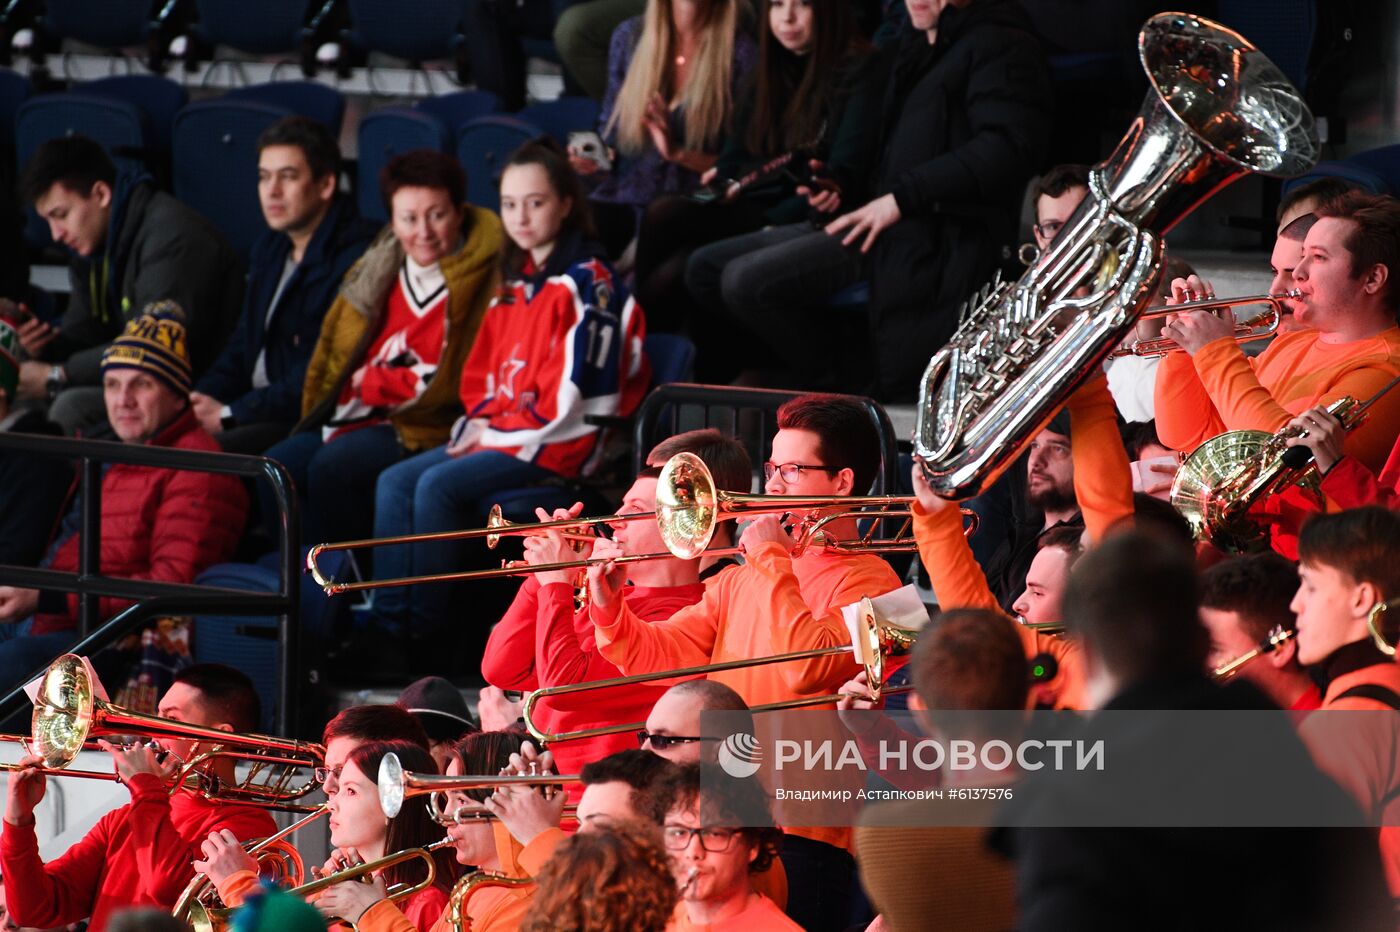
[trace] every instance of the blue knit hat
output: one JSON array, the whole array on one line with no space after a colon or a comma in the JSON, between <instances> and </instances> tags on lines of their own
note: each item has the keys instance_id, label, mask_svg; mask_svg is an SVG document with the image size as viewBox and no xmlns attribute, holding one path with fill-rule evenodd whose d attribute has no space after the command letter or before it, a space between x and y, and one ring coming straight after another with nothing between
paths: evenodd
<instances>
[{"instance_id":1,"label":"blue knit hat","mask_svg":"<svg viewBox=\"0 0 1400 932\"><path fill-rule=\"evenodd\" d=\"M144 371L157 378L178 395L185 397L189 395L192 387L192 374L186 342L185 313L175 301L163 300L149 303L137 317L128 322L122 334L113 341L102 356L101 369L104 374L111 369L124 368Z\"/></svg>"}]
</instances>

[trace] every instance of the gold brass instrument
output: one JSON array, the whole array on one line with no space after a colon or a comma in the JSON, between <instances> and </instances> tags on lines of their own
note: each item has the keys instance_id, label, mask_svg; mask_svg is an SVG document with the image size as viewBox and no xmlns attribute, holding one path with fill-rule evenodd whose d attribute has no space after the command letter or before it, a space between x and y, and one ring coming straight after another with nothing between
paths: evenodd
<instances>
[{"instance_id":1,"label":"gold brass instrument","mask_svg":"<svg viewBox=\"0 0 1400 932\"><path fill-rule=\"evenodd\" d=\"M1383 653L1392 657L1397 654L1397 647L1387 640L1382 629L1382 618L1392 609L1400 610L1400 598L1395 598L1384 602L1377 603L1368 614L1367 628L1377 648Z\"/></svg>"},{"instance_id":2,"label":"gold brass instrument","mask_svg":"<svg viewBox=\"0 0 1400 932\"><path fill-rule=\"evenodd\" d=\"M677 678L682 678L778 663L853 653L866 672L870 697L878 701L882 696L910 691L911 687L888 687L887 682L887 665L890 660L909 655L918 635L917 629L905 628L878 618L870 598L861 598L857 628L857 644L809 649L764 657L718 662L679 669L542 688L527 695L521 712L528 731L538 740L547 744L638 731L645 727L645 722L632 722L559 733L545 732L534 720L535 707L541 699ZM835 703L845 695L837 694L804 697L753 706L750 712L759 713Z\"/></svg>"},{"instance_id":3,"label":"gold brass instrument","mask_svg":"<svg viewBox=\"0 0 1400 932\"><path fill-rule=\"evenodd\" d=\"M119 782L117 774L110 771L88 771L36 766L29 769L40 775L45 776L91 779L113 782ZM0 743L19 743L26 753L30 753L31 744L33 739L29 736L9 734L0 734ZM0 773L16 772L21 769L17 763L0 763ZM203 786L202 781L192 779L186 782L186 788L197 791ZM95 751L102 750L90 741L83 750Z\"/></svg>"},{"instance_id":4,"label":"gold brass instrument","mask_svg":"<svg viewBox=\"0 0 1400 932\"><path fill-rule=\"evenodd\" d=\"M1219 24L1189 13L1160 13L1147 20L1138 36L1139 59L1151 84L1143 106L1113 153L1089 171L1089 192L1051 246L1014 282L993 281L967 302L956 334L932 356L920 382L914 448L935 493L959 501L981 493L1018 457L1037 432L1100 365L1157 296L1163 270L1163 237L1196 207L1226 185L1250 172L1286 178L1307 171L1317 160L1319 145L1310 111L1282 72L1246 38Z\"/></svg>"},{"instance_id":5,"label":"gold brass instrument","mask_svg":"<svg viewBox=\"0 0 1400 932\"><path fill-rule=\"evenodd\" d=\"M1235 323L1234 338L1236 342L1250 342L1275 335L1285 314L1282 301L1299 297L1301 293L1295 289L1279 294L1267 294L1226 299L1210 299L1148 308L1139 315L1138 321L1165 317L1177 313L1196 311L1215 311L1244 306L1264 304L1268 306L1267 310ZM1136 340L1109 353L1109 359L1129 356L1148 357L1162 356L1179 348L1175 341L1168 339Z\"/></svg>"},{"instance_id":6,"label":"gold brass instrument","mask_svg":"<svg viewBox=\"0 0 1400 932\"><path fill-rule=\"evenodd\" d=\"M311 771L324 761L324 749L318 744L263 735L232 733L127 710L98 697L80 656L65 653L51 663L40 683L32 715L31 747L48 768L64 770L91 739L108 735L136 734L149 738L162 737L210 744L212 749L197 754L183 764L170 787L189 786L211 800L308 813L313 808L295 802L318 788L312 773L299 782L294 778L297 770ZM207 765L220 760L249 763L249 773L238 783L227 783L201 770Z\"/></svg>"},{"instance_id":7,"label":"gold brass instrument","mask_svg":"<svg viewBox=\"0 0 1400 932\"><path fill-rule=\"evenodd\" d=\"M305 867L301 855L287 839L295 832L329 813L328 807L323 804L285 828L266 838L245 844L245 848L258 864L260 877L283 886L296 886L304 883ZM184 890L171 911L174 917L192 926L198 932L212 932L227 925L227 911L220 913L217 890L207 877L201 874L196 876Z\"/></svg>"},{"instance_id":8,"label":"gold brass instrument","mask_svg":"<svg viewBox=\"0 0 1400 932\"><path fill-rule=\"evenodd\" d=\"M1170 496L1171 504L1186 518L1198 540L1207 540L1225 552L1241 552L1267 545L1268 527L1249 513L1256 504L1295 485L1310 493L1321 508L1320 477L1307 447L1288 447L1287 440L1307 435L1307 430L1287 425L1273 434L1252 430L1229 431L1203 443L1183 463L1174 480ZM1400 383L1398 376L1361 404L1346 395L1328 404L1325 409L1339 420L1345 430L1353 430L1365 420L1369 408Z\"/></svg>"},{"instance_id":9,"label":"gold brass instrument","mask_svg":"<svg viewBox=\"0 0 1400 932\"><path fill-rule=\"evenodd\" d=\"M741 494L718 490L706 465L695 455L681 452L667 461L657 482L657 511L595 518L566 519L529 525L508 525L514 533L528 534L566 527L581 527L642 518L655 519L667 551L648 554L632 554L611 558L591 558L534 565L519 561L503 561L501 568L342 583L327 578L314 566L314 556L325 551L412 541L447 539L455 535L484 536L487 529L319 545L308 554L308 564L318 584L330 594L423 583L488 579L557 571L580 571L606 563L620 565L662 559L696 559L702 556L730 556L741 552L740 547L709 549L718 521L747 519L762 514L803 514L793 531L796 542L794 557L813 546L843 554L880 554L912 551L917 547L910 533L912 496L790 496ZM840 540L829 530L833 523L852 519L872 522L852 540ZM876 536L879 522L885 520L903 519L896 533L886 539ZM975 511L962 509L967 537L976 532L979 519Z\"/></svg>"},{"instance_id":10,"label":"gold brass instrument","mask_svg":"<svg viewBox=\"0 0 1400 932\"><path fill-rule=\"evenodd\" d=\"M578 775L453 775L429 774L405 771L397 754L390 752L382 758L377 777L378 795L385 815L390 818L397 817L406 799L418 795L509 786L544 788L579 783Z\"/></svg>"},{"instance_id":11,"label":"gold brass instrument","mask_svg":"<svg viewBox=\"0 0 1400 932\"><path fill-rule=\"evenodd\" d=\"M1259 657L1272 653L1288 642L1296 637L1296 631L1277 626L1270 631L1268 636L1251 650L1215 668L1212 673L1214 678L1221 681L1229 679L1238 673L1241 668Z\"/></svg>"},{"instance_id":12,"label":"gold brass instrument","mask_svg":"<svg viewBox=\"0 0 1400 932\"><path fill-rule=\"evenodd\" d=\"M511 877L503 873L483 870L478 870L459 879L451 892L447 911L449 926L454 932L471 932L471 921L467 911L471 897L479 890L488 887L522 888L535 884L532 877Z\"/></svg>"}]
</instances>

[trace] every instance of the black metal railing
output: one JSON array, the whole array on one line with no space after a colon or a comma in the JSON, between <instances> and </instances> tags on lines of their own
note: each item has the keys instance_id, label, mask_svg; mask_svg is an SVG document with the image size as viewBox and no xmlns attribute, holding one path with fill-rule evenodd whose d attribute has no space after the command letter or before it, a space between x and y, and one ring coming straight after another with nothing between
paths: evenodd
<instances>
[{"instance_id":1,"label":"black metal railing","mask_svg":"<svg viewBox=\"0 0 1400 932\"><path fill-rule=\"evenodd\" d=\"M241 616L277 616L277 703L274 721L277 734L290 735L297 728L299 633L299 519L290 476L280 463L261 457L26 434L0 433L0 451L78 461L81 516L77 573L0 564L0 584L77 594L79 603L78 640L67 651L86 655L109 646L153 619L166 616L211 613ZM106 577L100 574L102 464L124 464L154 468L195 471L258 479L270 484L278 509L279 584L277 593L253 593L219 587ZM0 722L30 705L22 685L43 671L37 669L20 684L0 684L11 689L0 701ZM104 622L98 617L103 596L132 600L137 602Z\"/></svg>"}]
</instances>

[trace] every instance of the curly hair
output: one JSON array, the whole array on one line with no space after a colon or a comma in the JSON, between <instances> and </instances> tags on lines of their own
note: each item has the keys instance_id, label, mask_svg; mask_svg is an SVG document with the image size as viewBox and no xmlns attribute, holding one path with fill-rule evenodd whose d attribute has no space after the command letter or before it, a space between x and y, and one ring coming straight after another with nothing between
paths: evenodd
<instances>
[{"instance_id":1,"label":"curly hair","mask_svg":"<svg viewBox=\"0 0 1400 932\"><path fill-rule=\"evenodd\" d=\"M580 832L563 842L535 878L539 887L519 928L523 932L663 932L680 897L670 863L655 826L625 823L605 832Z\"/></svg>"},{"instance_id":2,"label":"curly hair","mask_svg":"<svg viewBox=\"0 0 1400 932\"><path fill-rule=\"evenodd\" d=\"M784 833L774 825L766 793L757 781L730 779L717 764L690 763L677 766L658 780L652 791L652 817L657 824L664 824L668 813L676 810L697 809L703 826L735 827L740 835L757 853L748 868L750 874L763 873L779 857Z\"/></svg>"}]
</instances>

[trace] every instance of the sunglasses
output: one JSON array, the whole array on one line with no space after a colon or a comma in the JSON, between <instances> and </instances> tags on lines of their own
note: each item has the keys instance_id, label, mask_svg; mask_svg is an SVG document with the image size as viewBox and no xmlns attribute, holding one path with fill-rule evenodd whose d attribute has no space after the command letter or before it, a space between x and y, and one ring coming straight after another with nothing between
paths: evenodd
<instances>
[{"instance_id":1,"label":"sunglasses","mask_svg":"<svg viewBox=\"0 0 1400 932\"><path fill-rule=\"evenodd\" d=\"M719 741L718 737L688 736L679 736L649 733L643 729L637 732L638 747L645 749L649 742L652 749L658 751L665 750L673 745L707 741Z\"/></svg>"}]
</instances>

